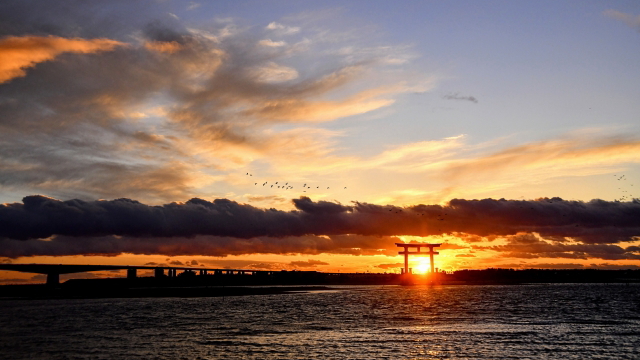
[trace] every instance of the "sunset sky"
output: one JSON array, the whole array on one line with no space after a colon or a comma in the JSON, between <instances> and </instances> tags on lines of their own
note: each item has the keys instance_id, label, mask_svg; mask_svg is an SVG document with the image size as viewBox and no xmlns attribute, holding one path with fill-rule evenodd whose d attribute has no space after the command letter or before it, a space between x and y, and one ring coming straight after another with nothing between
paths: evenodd
<instances>
[{"instance_id":1,"label":"sunset sky","mask_svg":"<svg viewBox=\"0 0 640 360\"><path fill-rule=\"evenodd\" d=\"M225 268L359 272L396 272L402 264L395 242L443 243L435 265L444 270L491 268L640 268L640 200L640 163L640 1L255 1L221 0L208 2L159 0L155 1L4 1L0 3L0 204L0 263L131 264L181 264ZM0 271L3 283L43 279L36 275ZM414 259L411 266L426 269L426 262Z\"/></svg>"}]
</instances>

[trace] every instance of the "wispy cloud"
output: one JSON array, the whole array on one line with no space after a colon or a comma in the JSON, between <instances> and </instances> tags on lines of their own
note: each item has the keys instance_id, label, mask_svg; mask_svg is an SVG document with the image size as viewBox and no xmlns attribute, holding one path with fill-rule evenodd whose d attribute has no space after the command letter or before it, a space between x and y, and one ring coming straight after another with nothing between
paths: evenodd
<instances>
[{"instance_id":1,"label":"wispy cloud","mask_svg":"<svg viewBox=\"0 0 640 360\"><path fill-rule=\"evenodd\" d=\"M300 32L300 27L291 26L287 26L283 24L276 22L270 22L265 28L268 30L274 31L284 35L294 34Z\"/></svg>"},{"instance_id":2,"label":"wispy cloud","mask_svg":"<svg viewBox=\"0 0 640 360\"><path fill-rule=\"evenodd\" d=\"M490 154L464 159L457 159L445 164L442 173L443 177L449 181L465 181L472 178L478 179L509 178L516 182L522 177L539 180L562 176L575 176L592 174L607 173L611 165L640 162L640 141L634 138L622 137L595 137L591 136L577 137L570 136L566 138L536 142L512 147Z\"/></svg>"},{"instance_id":3,"label":"wispy cloud","mask_svg":"<svg viewBox=\"0 0 640 360\"><path fill-rule=\"evenodd\" d=\"M149 41L144 43L145 48L156 51L160 52L169 53L173 53L179 51L183 48L181 44L175 41Z\"/></svg>"},{"instance_id":4,"label":"wispy cloud","mask_svg":"<svg viewBox=\"0 0 640 360\"><path fill-rule=\"evenodd\" d=\"M194 10L200 7L201 5L202 4L192 1L191 1L187 7L187 10Z\"/></svg>"},{"instance_id":5,"label":"wispy cloud","mask_svg":"<svg viewBox=\"0 0 640 360\"><path fill-rule=\"evenodd\" d=\"M314 48L315 43L307 39L289 43L275 37L303 33L302 28L272 21L266 28L241 28L229 19L205 30L186 28L177 18L135 19L119 28L82 6L51 21L63 21L54 35L30 36L36 26L19 20L28 16L27 9L14 6L4 28L15 33L0 40L4 62L0 69L0 147L0 186L13 192L44 193L58 197L92 199L98 198L133 197L159 202L197 195L197 187L215 182L220 172L245 166L256 160L272 159L283 162L282 147L288 145L290 150L301 154L323 156L331 153L332 135L314 139L311 134L329 134L327 130L308 126L369 112L392 105L397 95L403 92L395 80L374 88L362 82L381 64L378 53L363 57L356 63L345 61L345 55ZM314 58L313 52L322 53L324 66L315 71L301 71L294 66ZM254 38L273 38L256 47ZM128 14L128 5L113 8ZM93 22L82 16L92 13ZM349 160L330 158L324 162ZM288 123L288 128L275 127Z\"/></svg>"},{"instance_id":6,"label":"wispy cloud","mask_svg":"<svg viewBox=\"0 0 640 360\"><path fill-rule=\"evenodd\" d=\"M317 260L309 259L311 260L303 261L294 261L290 263L291 266L298 267L306 268L307 267L316 267L320 265L329 265L329 263Z\"/></svg>"},{"instance_id":7,"label":"wispy cloud","mask_svg":"<svg viewBox=\"0 0 640 360\"><path fill-rule=\"evenodd\" d=\"M604 15L611 18L624 22L629 27L640 31L640 15L635 15L626 13L611 9L607 9L609 10L604 11Z\"/></svg>"},{"instance_id":8,"label":"wispy cloud","mask_svg":"<svg viewBox=\"0 0 640 360\"><path fill-rule=\"evenodd\" d=\"M469 101L474 103L478 103L478 100L473 96L463 96L458 93L452 93L444 95L443 94L443 98L447 100L456 100Z\"/></svg>"},{"instance_id":9,"label":"wispy cloud","mask_svg":"<svg viewBox=\"0 0 640 360\"><path fill-rule=\"evenodd\" d=\"M263 39L265 40L260 40L258 43L258 45L270 47L280 47L285 46L288 44L284 41L274 41L270 39Z\"/></svg>"},{"instance_id":10,"label":"wispy cloud","mask_svg":"<svg viewBox=\"0 0 640 360\"><path fill-rule=\"evenodd\" d=\"M293 80L299 77L299 72L295 69L290 67L279 65L273 62L270 62L254 69L255 73L254 77L255 76L258 81L265 82L276 83L286 81Z\"/></svg>"}]
</instances>

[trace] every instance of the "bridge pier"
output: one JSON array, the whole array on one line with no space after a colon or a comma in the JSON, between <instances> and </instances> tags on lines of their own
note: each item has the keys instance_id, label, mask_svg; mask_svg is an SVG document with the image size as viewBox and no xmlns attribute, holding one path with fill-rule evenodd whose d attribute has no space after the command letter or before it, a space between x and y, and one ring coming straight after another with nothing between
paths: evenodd
<instances>
[{"instance_id":1,"label":"bridge pier","mask_svg":"<svg viewBox=\"0 0 640 360\"><path fill-rule=\"evenodd\" d=\"M50 286L55 286L59 285L59 274L57 273L47 273L47 277L46 284Z\"/></svg>"},{"instance_id":2,"label":"bridge pier","mask_svg":"<svg viewBox=\"0 0 640 360\"><path fill-rule=\"evenodd\" d=\"M134 269L129 268L131 269L127 269L127 279L133 279L137 278L137 269L133 268Z\"/></svg>"},{"instance_id":3,"label":"bridge pier","mask_svg":"<svg viewBox=\"0 0 640 360\"><path fill-rule=\"evenodd\" d=\"M155 269L154 270L154 277L156 278L160 278L165 276L163 268L157 268Z\"/></svg>"}]
</instances>

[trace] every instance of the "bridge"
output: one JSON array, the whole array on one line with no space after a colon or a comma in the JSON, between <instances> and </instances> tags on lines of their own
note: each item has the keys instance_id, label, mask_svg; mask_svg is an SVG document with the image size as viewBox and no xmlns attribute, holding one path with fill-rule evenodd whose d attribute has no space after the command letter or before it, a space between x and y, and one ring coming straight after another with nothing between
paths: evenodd
<instances>
[{"instance_id":1,"label":"bridge","mask_svg":"<svg viewBox=\"0 0 640 360\"><path fill-rule=\"evenodd\" d=\"M126 270L128 279L135 279L137 276L137 270L154 270L155 277L177 277L177 271L190 271L197 272L201 275L207 275L209 274L220 275L226 274L253 275L259 274L272 275L275 271L236 269L226 269L195 267L171 266L147 266L117 265L85 265L63 264L0 264L0 270L16 271L28 273L47 274L47 285L58 285L60 274L65 274L95 271L114 270Z\"/></svg>"},{"instance_id":2,"label":"bridge","mask_svg":"<svg viewBox=\"0 0 640 360\"><path fill-rule=\"evenodd\" d=\"M126 270L127 279L136 279L138 270L153 270L155 278L168 277L172 278L177 276L177 271L197 272L200 275L231 275L235 274L242 275L272 275L280 271L236 269L227 269L181 266L163 266L157 265L153 266L143 265L87 265L65 264L0 264L0 270L4 270L42 274L47 274L47 285L58 285L60 282L60 275L65 274L95 271L114 270ZM435 273L434 264L434 255L440 254L433 249L442 245L440 244L416 243L395 243L404 250L398 254L404 255L404 267L401 273L407 275L411 273L408 260L409 256L430 256L431 275ZM328 275L340 275L340 273L325 273ZM421 251L422 248L428 248L430 251ZM416 249L416 251L411 251L408 249Z\"/></svg>"}]
</instances>

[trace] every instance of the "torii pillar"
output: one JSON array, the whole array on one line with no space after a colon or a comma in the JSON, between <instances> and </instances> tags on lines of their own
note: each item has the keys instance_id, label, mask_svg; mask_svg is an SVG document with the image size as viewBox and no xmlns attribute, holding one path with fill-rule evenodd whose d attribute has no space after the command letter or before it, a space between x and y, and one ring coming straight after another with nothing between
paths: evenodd
<instances>
[{"instance_id":1,"label":"torii pillar","mask_svg":"<svg viewBox=\"0 0 640 360\"><path fill-rule=\"evenodd\" d=\"M431 273L435 273L434 266L434 255L440 254L432 249L432 248L441 246L441 244L414 243L396 243L397 246L404 248L404 251L398 253L401 255L404 255L404 273L407 274L409 273L408 260L409 255L419 255L423 256L428 254L430 257L430 263ZM429 252L422 252L420 251L422 247L429 247ZM417 251L413 252L409 252L409 248L417 248Z\"/></svg>"}]
</instances>

